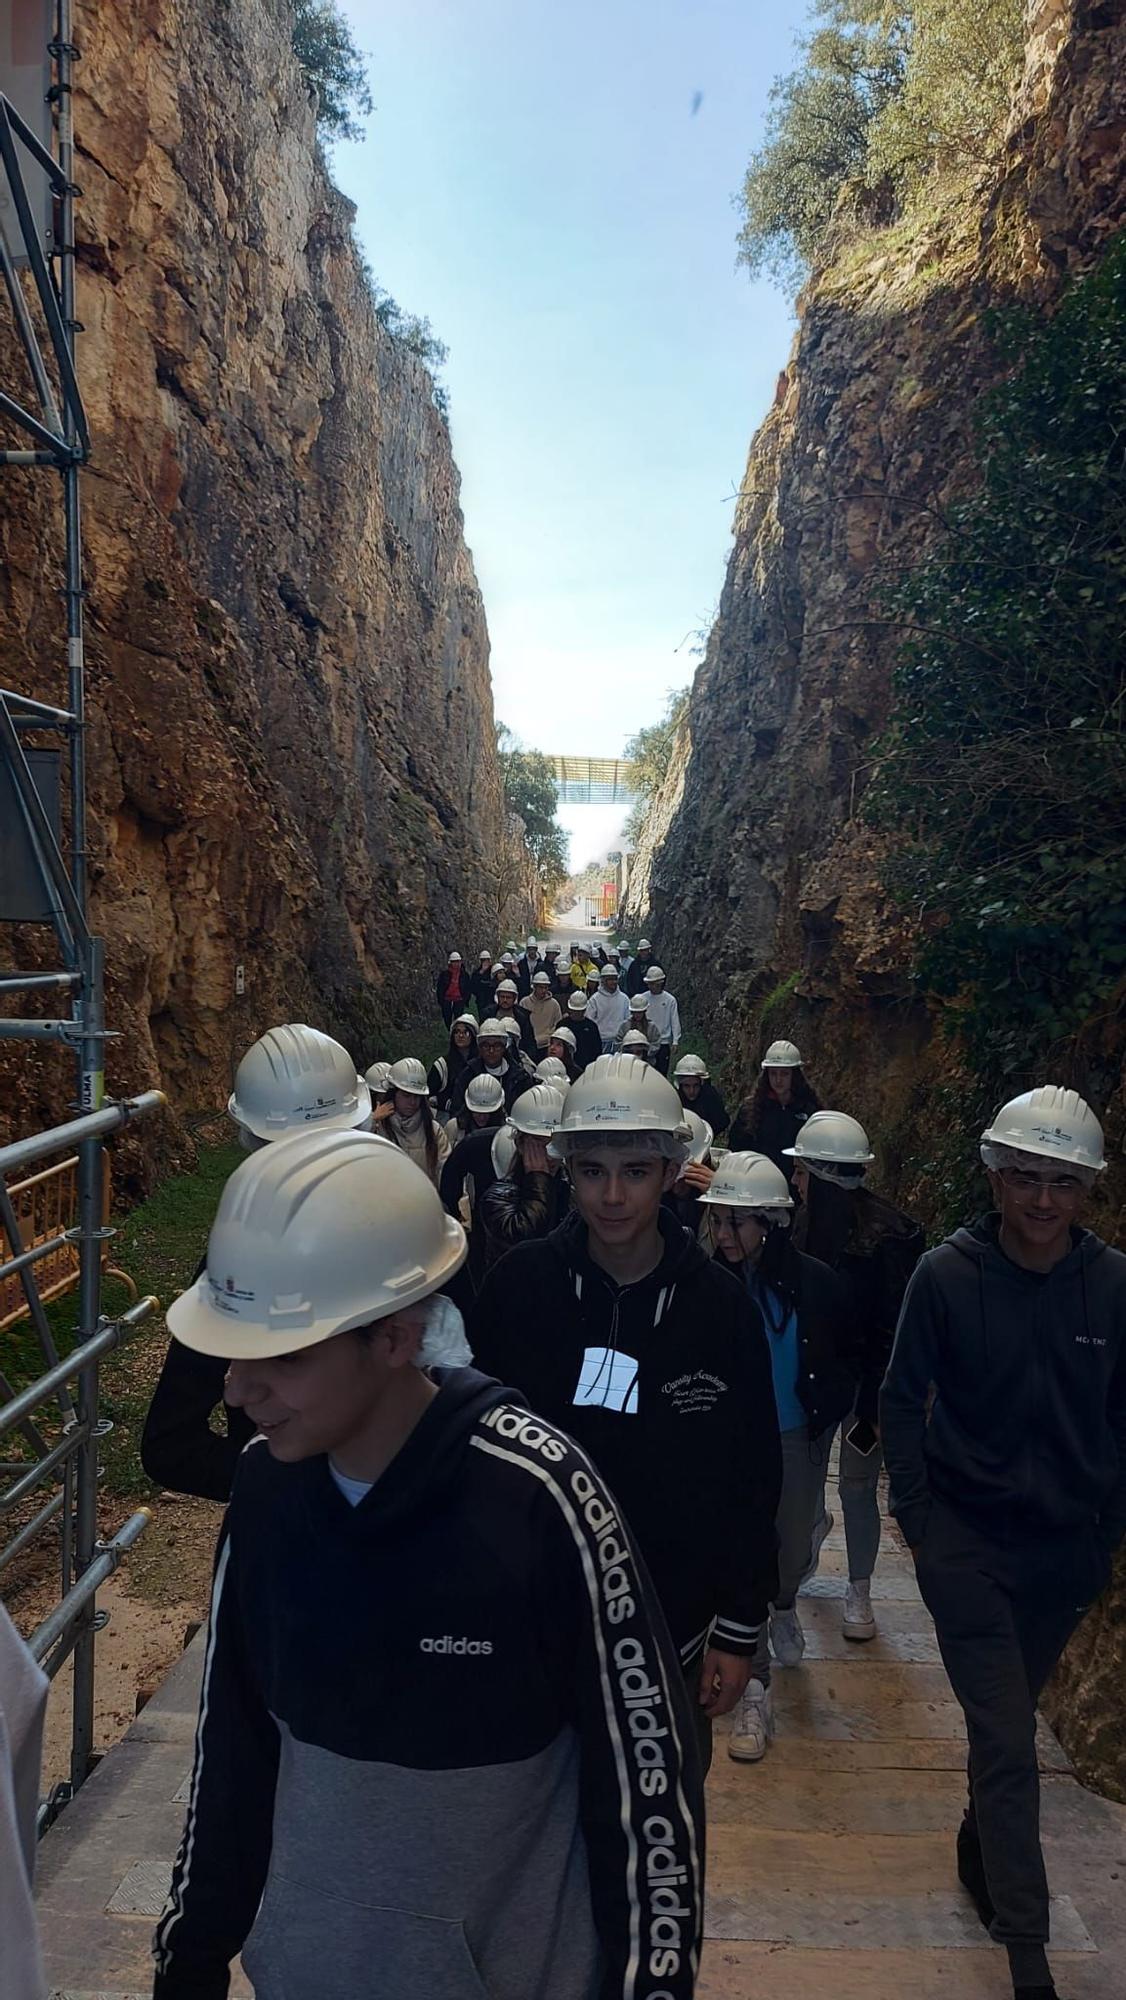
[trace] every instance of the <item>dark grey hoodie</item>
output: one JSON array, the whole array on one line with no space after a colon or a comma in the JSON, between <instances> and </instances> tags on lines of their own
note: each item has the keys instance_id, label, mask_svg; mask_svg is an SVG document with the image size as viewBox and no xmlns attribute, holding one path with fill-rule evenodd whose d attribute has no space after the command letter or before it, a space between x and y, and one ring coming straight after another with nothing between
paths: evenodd
<instances>
[{"instance_id":1,"label":"dark grey hoodie","mask_svg":"<svg viewBox=\"0 0 1126 2000\"><path fill-rule=\"evenodd\" d=\"M1016 1265L999 1247L996 1214L969 1228L963 1228L922 1258L908 1288L880 1401L881 1435L890 1478L892 1511L910 1547L921 1542L933 1496L973 1518L984 1532L1008 1540L1096 1525L1101 1542L1112 1551L1126 1534L1126 1257L1089 1231L1074 1228L1070 1253L1045 1275ZM936 1394L928 1418L927 1401L932 1383Z\"/></svg>"}]
</instances>

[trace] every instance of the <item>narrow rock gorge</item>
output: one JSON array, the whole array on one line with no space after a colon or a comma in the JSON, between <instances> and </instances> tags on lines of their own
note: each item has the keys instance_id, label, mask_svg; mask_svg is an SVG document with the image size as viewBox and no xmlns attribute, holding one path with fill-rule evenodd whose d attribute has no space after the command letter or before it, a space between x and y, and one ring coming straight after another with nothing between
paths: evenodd
<instances>
[{"instance_id":1,"label":"narrow rock gorge","mask_svg":"<svg viewBox=\"0 0 1126 2000\"><path fill-rule=\"evenodd\" d=\"M971 477L974 404L1001 367L988 335L987 309L1018 298L1050 312L1067 279L1086 270L1126 219L1126 41L1123 7L1044 0L1031 10L1026 72L1002 151L976 184L877 231L846 226L801 298L797 335L773 405L751 446L722 598L665 790L643 831L631 884L629 926L649 928L680 989L682 1015L702 1028L732 1087L745 1083L772 1033L797 1036L823 1099L857 1112L875 1136L883 1184L937 1231L951 1219L941 1163L957 1080L951 1046L911 975L911 934L883 890L879 843L857 814L890 705L898 634L883 611L880 589L916 560ZM1062 1670L1053 1713L1082 1769L1126 1799L1126 1577L1085 1627ZM1093 1219L1103 1235L1124 1242L1126 1107L1121 1033L1103 1026L1091 1089L1104 1107L1113 1164Z\"/></svg>"},{"instance_id":2,"label":"narrow rock gorge","mask_svg":"<svg viewBox=\"0 0 1126 2000\"><path fill-rule=\"evenodd\" d=\"M362 1063L378 1054L383 1034L416 1014L450 943L471 951L531 917L531 881L504 813L495 747L486 622L463 527L449 434L424 365L377 320L347 201L334 187L316 142L316 102L292 54L290 0L142 0L128 7L90 0L78 6L79 368L94 439L83 499L86 558L93 923L106 936L111 1089L162 1083L178 1113L223 1104L236 1055L271 1020L305 1017L342 1035ZM6 472L0 485L0 626L8 684L56 703L65 691L58 490L49 475ZM70 1079L62 1057L37 1066L21 1054L7 1102L20 1119L64 1106Z\"/></svg>"}]
</instances>

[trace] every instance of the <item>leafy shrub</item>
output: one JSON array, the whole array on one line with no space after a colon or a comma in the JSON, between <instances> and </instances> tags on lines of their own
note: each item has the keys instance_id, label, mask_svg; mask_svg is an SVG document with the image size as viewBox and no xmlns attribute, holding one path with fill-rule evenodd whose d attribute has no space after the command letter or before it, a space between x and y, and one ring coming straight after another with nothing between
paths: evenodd
<instances>
[{"instance_id":1,"label":"leafy shrub","mask_svg":"<svg viewBox=\"0 0 1126 2000\"><path fill-rule=\"evenodd\" d=\"M629 763L631 782L637 797L624 826L624 837L629 844L636 843L649 808L664 784L678 732L687 714L690 690L686 687L668 692L664 714L657 723L639 731L625 746L625 759Z\"/></svg>"},{"instance_id":2,"label":"leafy shrub","mask_svg":"<svg viewBox=\"0 0 1126 2000\"><path fill-rule=\"evenodd\" d=\"M1015 1072L1031 1076L1113 1008L1126 980L1126 752L1122 636L1126 621L1126 236L1091 274L1073 285L1050 320L1023 309L994 315L991 332L1011 372L981 403L976 431L982 483L974 496L950 510L943 537L890 595L890 609L907 630L895 679L896 706L864 805L865 816L896 837L888 884L922 929L916 970L923 984L944 1003L969 1067L993 1087Z\"/></svg>"},{"instance_id":3,"label":"leafy shrub","mask_svg":"<svg viewBox=\"0 0 1126 2000\"><path fill-rule=\"evenodd\" d=\"M803 44L804 61L799 69L772 84L764 145L751 157L740 200L744 220L739 236L740 257L753 278L765 272L786 288L795 286L818 251L844 183L855 177L866 179L870 127L904 85L909 35L905 16L867 19L863 1L827 0L817 11L825 24Z\"/></svg>"},{"instance_id":4,"label":"leafy shrub","mask_svg":"<svg viewBox=\"0 0 1126 2000\"><path fill-rule=\"evenodd\" d=\"M365 60L355 43L350 28L335 0L295 0L291 42L300 67L318 93L317 123L329 138L361 139L362 135L361 119L373 111Z\"/></svg>"},{"instance_id":5,"label":"leafy shrub","mask_svg":"<svg viewBox=\"0 0 1126 2000\"><path fill-rule=\"evenodd\" d=\"M1005 114L1023 54L1023 0L909 0L894 8L887 0L820 0L813 12L820 25L802 45L802 65L772 86L764 143L750 160L741 196L740 257L754 277L765 271L784 286L794 286L822 250L843 193L851 190L855 207L875 221L889 221L932 173L979 163L986 159Z\"/></svg>"}]
</instances>

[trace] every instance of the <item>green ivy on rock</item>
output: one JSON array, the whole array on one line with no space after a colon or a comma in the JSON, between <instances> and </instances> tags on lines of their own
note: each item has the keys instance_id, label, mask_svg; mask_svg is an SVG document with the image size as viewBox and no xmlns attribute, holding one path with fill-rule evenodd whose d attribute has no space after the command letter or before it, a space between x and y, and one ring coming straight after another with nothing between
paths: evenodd
<instances>
[{"instance_id":1,"label":"green ivy on rock","mask_svg":"<svg viewBox=\"0 0 1126 2000\"><path fill-rule=\"evenodd\" d=\"M978 489L947 513L944 534L889 595L889 610L906 633L894 682L895 707L863 809L870 823L896 836L888 887L918 925L917 976L943 1004L969 1070L992 1085L1037 1072L1114 1013L1126 985L1126 266L1126 237L1068 290L1050 318L1023 308L994 315L990 331L1009 372L982 400L977 423Z\"/></svg>"}]
</instances>

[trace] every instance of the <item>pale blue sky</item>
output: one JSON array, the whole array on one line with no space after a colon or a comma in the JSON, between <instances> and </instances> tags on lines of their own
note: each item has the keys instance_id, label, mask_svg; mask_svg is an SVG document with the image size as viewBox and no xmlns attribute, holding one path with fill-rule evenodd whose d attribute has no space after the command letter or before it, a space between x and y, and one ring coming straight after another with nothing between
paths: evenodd
<instances>
[{"instance_id":1,"label":"pale blue sky","mask_svg":"<svg viewBox=\"0 0 1126 2000\"><path fill-rule=\"evenodd\" d=\"M660 713L667 690L690 679L692 633L711 619L729 548L733 498L753 429L769 406L792 334L786 301L736 268L734 195L761 130L769 82L793 62L793 37L806 23L803 0L383 0L343 0L358 43L368 56L375 110L363 144L335 147L334 176L358 206L357 231L377 277L407 310L427 315L451 351L446 370L466 524L491 630L496 711L528 744L549 751L619 756L627 737ZM587 809L568 815L574 866L605 843L606 815Z\"/></svg>"}]
</instances>

